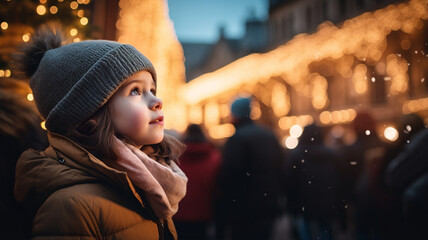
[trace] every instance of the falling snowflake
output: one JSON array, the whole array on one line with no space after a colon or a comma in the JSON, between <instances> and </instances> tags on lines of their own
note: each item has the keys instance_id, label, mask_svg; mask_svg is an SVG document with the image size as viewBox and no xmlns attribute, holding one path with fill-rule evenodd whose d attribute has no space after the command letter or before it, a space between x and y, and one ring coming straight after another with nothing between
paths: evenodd
<instances>
[{"instance_id":1,"label":"falling snowflake","mask_svg":"<svg viewBox=\"0 0 428 240\"><path fill-rule=\"evenodd\" d=\"M413 52L416 54L418 54L418 51L416 50Z\"/></svg>"},{"instance_id":2,"label":"falling snowflake","mask_svg":"<svg viewBox=\"0 0 428 240\"><path fill-rule=\"evenodd\" d=\"M308 184L311 184L313 182L309 181L308 180Z\"/></svg>"},{"instance_id":3,"label":"falling snowflake","mask_svg":"<svg viewBox=\"0 0 428 240\"><path fill-rule=\"evenodd\" d=\"M412 129L410 125L406 125L406 129L409 133Z\"/></svg>"},{"instance_id":4,"label":"falling snowflake","mask_svg":"<svg viewBox=\"0 0 428 240\"><path fill-rule=\"evenodd\" d=\"M371 80L373 83L376 81L375 77L372 77Z\"/></svg>"},{"instance_id":5,"label":"falling snowflake","mask_svg":"<svg viewBox=\"0 0 428 240\"><path fill-rule=\"evenodd\" d=\"M306 161L303 159L300 161L303 163Z\"/></svg>"},{"instance_id":6,"label":"falling snowflake","mask_svg":"<svg viewBox=\"0 0 428 240\"><path fill-rule=\"evenodd\" d=\"M425 80L425 78L422 78L421 80L422 84Z\"/></svg>"},{"instance_id":7,"label":"falling snowflake","mask_svg":"<svg viewBox=\"0 0 428 240\"><path fill-rule=\"evenodd\" d=\"M314 138L312 136L311 141L314 141Z\"/></svg>"},{"instance_id":8,"label":"falling snowflake","mask_svg":"<svg viewBox=\"0 0 428 240\"><path fill-rule=\"evenodd\" d=\"M410 143L410 140L405 141L408 143Z\"/></svg>"},{"instance_id":9,"label":"falling snowflake","mask_svg":"<svg viewBox=\"0 0 428 240\"><path fill-rule=\"evenodd\" d=\"M365 133L368 137L371 133L370 130L366 130Z\"/></svg>"},{"instance_id":10,"label":"falling snowflake","mask_svg":"<svg viewBox=\"0 0 428 240\"><path fill-rule=\"evenodd\" d=\"M245 174L248 176L252 175L248 172Z\"/></svg>"}]
</instances>

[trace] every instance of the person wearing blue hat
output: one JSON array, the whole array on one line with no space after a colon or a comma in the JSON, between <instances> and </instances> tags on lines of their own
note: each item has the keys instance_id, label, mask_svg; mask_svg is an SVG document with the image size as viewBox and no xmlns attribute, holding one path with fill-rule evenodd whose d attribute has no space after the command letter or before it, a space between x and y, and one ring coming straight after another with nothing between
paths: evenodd
<instances>
[{"instance_id":1,"label":"person wearing blue hat","mask_svg":"<svg viewBox=\"0 0 428 240\"><path fill-rule=\"evenodd\" d=\"M232 103L231 108L232 122L236 129L236 133L226 141L223 151L223 163L220 170L219 179L220 198L218 202L219 204L219 218L222 220L216 221L223 223L218 228L220 232L216 233L220 236L230 234L232 239L270 239L275 219L280 214L279 199L282 192L281 182L282 174L282 164L284 156L283 150L278 140L272 131L255 123L251 118L251 98L238 98Z\"/></svg>"}]
</instances>

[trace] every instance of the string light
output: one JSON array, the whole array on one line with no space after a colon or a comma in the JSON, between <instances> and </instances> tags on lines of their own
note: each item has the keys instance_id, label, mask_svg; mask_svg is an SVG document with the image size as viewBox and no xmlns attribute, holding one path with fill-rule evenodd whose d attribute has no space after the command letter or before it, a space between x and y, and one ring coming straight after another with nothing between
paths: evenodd
<instances>
[{"instance_id":1,"label":"string light","mask_svg":"<svg viewBox=\"0 0 428 240\"><path fill-rule=\"evenodd\" d=\"M74 10L77 9L79 4L77 3L79 2L73 1L70 3L70 8Z\"/></svg>"},{"instance_id":2,"label":"string light","mask_svg":"<svg viewBox=\"0 0 428 240\"><path fill-rule=\"evenodd\" d=\"M28 42L30 39L30 35L31 34L27 33L22 36L22 40L25 42Z\"/></svg>"},{"instance_id":3,"label":"string light","mask_svg":"<svg viewBox=\"0 0 428 240\"><path fill-rule=\"evenodd\" d=\"M390 127L385 128L384 133L385 138L389 140L390 141L396 141L398 139L399 135L398 131L393 127L390 126Z\"/></svg>"},{"instance_id":4,"label":"string light","mask_svg":"<svg viewBox=\"0 0 428 240\"><path fill-rule=\"evenodd\" d=\"M11 71L8 69L6 69L4 75L6 77L10 77L11 75Z\"/></svg>"},{"instance_id":5,"label":"string light","mask_svg":"<svg viewBox=\"0 0 428 240\"><path fill-rule=\"evenodd\" d=\"M5 75L5 71L1 69L0 70L0 77L4 77Z\"/></svg>"},{"instance_id":6,"label":"string light","mask_svg":"<svg viewBox=\"0 0 428 240\"><path fill-rule=\"evenodd\" d=\"M82 9L78 10L77 15L77 16L81 18L84 17L84 11L85 10Z\"/></svg>"},{"instance_id":7,"label":"string light","mask_svg":"<svg viewBox=\"0 0 428 240\"><path fill-rule=\"evenodd\" d=\"M27 100L29 101L33 101L34 99L34 97L32 93L28 93L30 94L27 94Z\"/></svg>"},{"instance_id":8,"label":"string light","mask_svg":"<svg viewBox=\"0 0 428 240\"><path fill-rule=\"evenodd\" d=\"M58 12L58 8L55 6L51 6L50 9L50 13L52 14L56 14Z\"/></svg>"},{"instance_id":9,"label":"string light","mask_svg":"<svg viewBox=\"0 0 428 240\"><path fill-rule=\"evenodd\" d=\"M0 25L1 29L5 30L8 29L8 23L6 22L2 22Z\"/></svg>"},{"instance_id":10,"label":"string light","mask_svg":"<svg viewBox=\"0 0 428 240\"><path fill-rule=\"evenodd\" d=\"M70 35L72 36L76 36L78 34L78 30L74 28L73 27L70 31Z\"/></svg>"},{"instance_id":11,"label":"string light","mask_svg":"<svg viewBox=\"0 0 428 240\"><path fill-rule=\"evenodd\" d=\"M83 25L87 25L88 23L88 18L84 17L83 16L80 20L80 23Z\"/></svg>"},{"instance_id":12,"label":"string light","mask_svg":"<svg viewBox=\"0 0 428 240\"><path fill-rule=\"evenodd\" d=\"M45 121L41 122L40 126L41 126L42 129L47 130L45 125Z\"/></svg>"},{"instance_id":13,"label":"string light","mask_svg":"<svg viewBox=\"0 0 428 240\"><path fill-rule=\"evenodd\" d=\"M39 0L40 3L45 4L47 1L48 0Z\"/></svg>"},{"instance_id":14,"label":"string light","mask_svg":"<svg viewBox=\"0 0 428 240\"><path fill-rule=\"evenodd\" d=\"M44 15L46 12L46 7L42 5L38 5L36 9L37 14L42 15Z\"/></svg>"}]
</instances>

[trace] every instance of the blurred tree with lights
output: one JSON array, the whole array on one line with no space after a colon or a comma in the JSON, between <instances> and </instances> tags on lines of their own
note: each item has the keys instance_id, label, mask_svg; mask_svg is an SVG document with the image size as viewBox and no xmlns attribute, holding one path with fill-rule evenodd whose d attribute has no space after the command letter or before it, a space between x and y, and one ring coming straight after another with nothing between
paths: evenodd
<instances>
[{"instance_id":1,"label":"blurred tree with lights","mask_svg":"<svg viewBox=\"0 0 428 240\"><path fill-rule=\"evenodd\" d=\"M61 24L64 28L66 34L74 41L90 38L97 29L89 23L90 16L93 8L93 3L89 0L6 0L0 0L0 77L13 77L14 73L10 69L10 54L16 51L16 48L20 43L29 41L34 30L42 24L49 22L56 22Z\"/></svg>"}]
</instances>

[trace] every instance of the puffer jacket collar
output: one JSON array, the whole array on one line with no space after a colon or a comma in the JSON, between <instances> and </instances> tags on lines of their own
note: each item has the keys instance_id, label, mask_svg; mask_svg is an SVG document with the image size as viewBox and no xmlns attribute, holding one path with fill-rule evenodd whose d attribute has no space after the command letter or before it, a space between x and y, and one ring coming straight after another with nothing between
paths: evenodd
<instances>
[{"instance_id":1,"label":"puffer jacket collar","mask_svg":"<svg viewBox=\"0 0 428 240\"><path fill-rule=\"evenodd\" d=\"M140 196L131 182L126 172L120 171L110 167L77 144L71 140L61 135L53 133L48 133L48 138L51 145L43 152L37 152L30 150L23 153L18 161L16 169L16 173L15 196L18 202L32 202L31 205L36 203L40 206L50 194L59 189L78 184L104 181L131 192L144 208L144 205Z\"/></svg>"}]
</instances>

